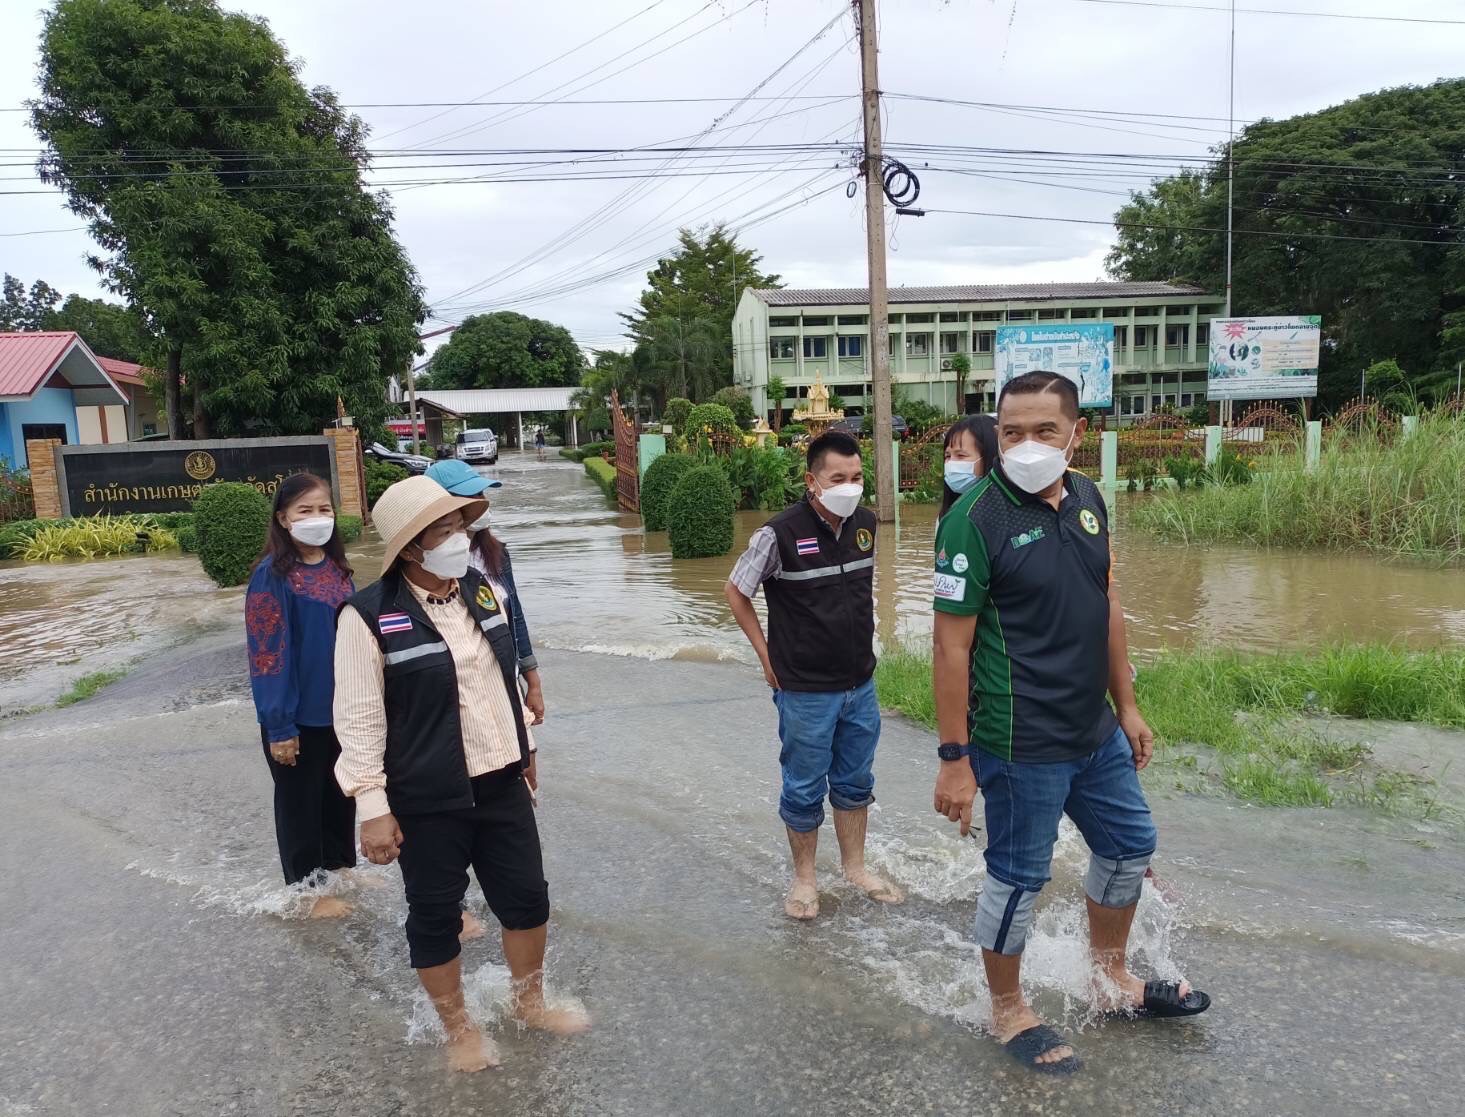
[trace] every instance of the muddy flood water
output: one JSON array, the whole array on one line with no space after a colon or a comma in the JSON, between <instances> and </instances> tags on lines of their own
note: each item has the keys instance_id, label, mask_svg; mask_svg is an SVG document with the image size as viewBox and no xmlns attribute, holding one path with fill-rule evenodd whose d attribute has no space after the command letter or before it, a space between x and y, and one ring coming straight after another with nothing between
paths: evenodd
<instances>
[{"instance_id":1,"label":"muddy flood water","mask_svg":"<svg viewBox=\"0 0 1465 1117\"><path fill-rule=\"evenodd\" d=\"M541 729L542 829L552 904L549 993L588 1009L596 1030L571 1042L521 1035L502 1018L507 975L492 935L463 953L472 1009L504 1052L504 1070L465 1081L441 1071L434 1018L404 960L400 874L393 866L326 883L356 906L339 925L303 921L310 896L279 885L265 772L244 673L239 591L212 590L192 559L145 557L84 566L0 567L0 706L47 707L80 671L125 664L131 673L82 705L0 719L0 814L10 838L0 849L0 1114L448 1114L596 1115L1133 1114L1429 1114L1459 1112L1465 1056L1465 847L1457 827L1344 808L1271 810L1185 790L1163 763L1145 774L1162 841L1132 939L1139 972L1188 977L1216 999L1208 1015L1180 1024L1095 1019L1085 1006L1081 842L1066 827L1024 964L1038 1008L1075 1037L1086 1071L1057 1083L1022 1072L983 1036L987 996L969 931L983 875L980 847L930 812L930 735L895 717L884 727L870 837L871 860L908 889L907 905L884 909L838 885L832 831L821 840L822 919L796 927L780 915L788 854L777 818L776 716L720 596L731 558L674 564L660 539L608 507L578 465L505 457L493 506L495 529L509 542L544 674L550 719ZM1180 645L1274 648L1353 640L1465 642L1465 579L1458 573L1345 558L1160 547L1121 528L1115 542L1133 642L1143 653ZM883 643L927 638L932 510L905 507L899 531L881 532L877 589ZM351 550L364 575L380 552L369 538ZM1461 752L1459 735L1439 734L1430 747ZM743 539L764 518L740 516Z\"/></svg>"}]
</instances>

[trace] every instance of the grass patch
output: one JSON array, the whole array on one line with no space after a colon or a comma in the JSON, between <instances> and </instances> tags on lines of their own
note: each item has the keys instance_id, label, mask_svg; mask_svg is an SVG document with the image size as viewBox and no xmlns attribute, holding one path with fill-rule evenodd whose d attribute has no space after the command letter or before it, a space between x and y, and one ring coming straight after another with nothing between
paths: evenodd
<instances>
[{"instance_id":1,"label":"grass patch","mask_svg":"<svg viewBox=\"0 0 1465 1117\"><path fill-rule=\"evenodd\" d=\"M19 553L27 562L54 562L69 558L90 559L124 554L179 549L178 540L174 532L145 517L104 515L95 517L73 519L43 526L32 535Z\"/></svg>"},{"instance_id":2,"label":"grass patch","mask_svg":"<svg viewBox=\"0 0 1465 1117\"><path fill-rule=\"evenodd\" d=\"M1269 806L1323 806L1344 802L1427 818L1439 811L1437 790L1429 780L1372 765L1367 748L1334 740L1305 723L1307 714L1423 724L1465 731L1465 650L1413 651L1390 646L1368 645L1269 655L1220 651L1172 653L1141 670L1136 685L1140 707L1161 746L1156 758L1173 766L1178 775L1194 774L1190 787L1210 776L1239 798ZM875 676L881 703L932 729L936 725L928 652L901 648L883 655ZM1191 750L1196 745L1212 750L1213 770L1206 773Z\"/></svg>"},{"instance_id":3,"label":"grass patch","mask_svg":"<svg viewBox=\"0 0 1465 1117\"><path fill-rule=\"evenodd\" d=\"M56 706L60 708L68 707L92 697L102 689L123 678L127 673L127 668L112 668L88 673L82 676L73 683L71 688L57 699Z\"/></svg>"},{"instance_id":4,"label":"grass patch","mask_svg":"<svg viewBox=\"0 0 1465 1117\"><path fill-rule=\"evenodd\" d=\"M1423 417L1412 437L1393 436L1386 441L1371 433L1326 441L1316 470L1306 472L1303 451L1264 457L1249 484L1210 486L1190 492L1165 493L1133 510L1130 522L1162 539L1182 543L1241 542L1255 545L1330 550L1362 550L1390 556L1420 558L1440 562L1465 562L1465 420L1438 415Z\"/></svg>"}]
</instances>

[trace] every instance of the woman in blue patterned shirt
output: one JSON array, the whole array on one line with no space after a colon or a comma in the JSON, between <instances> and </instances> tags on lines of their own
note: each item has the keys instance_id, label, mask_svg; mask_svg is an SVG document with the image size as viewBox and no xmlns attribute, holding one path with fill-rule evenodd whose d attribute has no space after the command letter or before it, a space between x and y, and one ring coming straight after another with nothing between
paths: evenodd
<instances>
[{"instance_id":1,"label":"woman in blue patterned shirt","mask_svg":"<svg viewBox=\"0 0 1465 1117\"><path fill-rule=\"evenodd\" d=\"M354 591L352 576L336 526L329 481L302 472L286 479L277 490L267 543L249 583L245 607L251 682L265 755L274 783L275 828L285 880L290 884L316 878L319 873L356 865L354 801L342 793L332 772L340 750L332 725L334 647L337 609ZM350 907L333 896L318 897L311 917L342 916Z\"/></svg>"}]
</instances>

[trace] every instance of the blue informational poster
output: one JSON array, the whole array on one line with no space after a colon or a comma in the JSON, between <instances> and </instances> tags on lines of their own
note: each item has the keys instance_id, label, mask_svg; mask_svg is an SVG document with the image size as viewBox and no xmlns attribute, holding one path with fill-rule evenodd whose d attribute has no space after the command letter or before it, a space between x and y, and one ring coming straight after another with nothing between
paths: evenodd
<instances>
[{"instance_id":1,"label":"blue informational poster","mask_svg":"<svg viewBox=\"0 0 1465 1117\"><path fill-rule=\"evenodd\" d=\"M1031 371L1047 371L1059 374L1072 381L1078 388L1081 408L1103 409L1112 408L1115 355L1114 326L1110 323L1056 323L1000 327L996 330L995 347L996 384L999 391L1010 379Z\"/></svg>"}]
</instances>

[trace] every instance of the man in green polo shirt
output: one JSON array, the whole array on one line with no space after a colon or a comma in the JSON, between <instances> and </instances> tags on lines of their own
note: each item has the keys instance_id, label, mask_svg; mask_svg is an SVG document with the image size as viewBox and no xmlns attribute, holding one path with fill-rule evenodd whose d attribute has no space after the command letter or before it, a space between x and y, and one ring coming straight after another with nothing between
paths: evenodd
<instances>
[{"instance_id":1,"label":"man in green polo shirt","mask_svg":"<svg viewBox=\"0 0 1465 1117\"><path fill-rule=\"evenodd\" d=\"M1092 852L1085 884L1096 997L1102 1009L1155 1016L1191 1016L1208 1008L1210 999L1184 982L1145 982L1127 971L1127 938L1157 836L1137 775L1153 752L1153 736L1135 704L1123 614L1113 582L1107 510L1095 483L1066 467L1086 430L1073 383L1051 372L1034 372L1012 379L1001 392L998 415L999 463L941 519L936 543L934 679L941 757L934 807L969 833L973 801L980 782L988 837L986 881L979 898L976 925L993 1006L992 1030L1011 1054L1037 1071L1062 1074L1081 1064L1063 1036L1039 1020L1020 992L1020 962L1037 895L1048 880L1061 815L1070 816Z\"/></svg>"}]
</instances>

